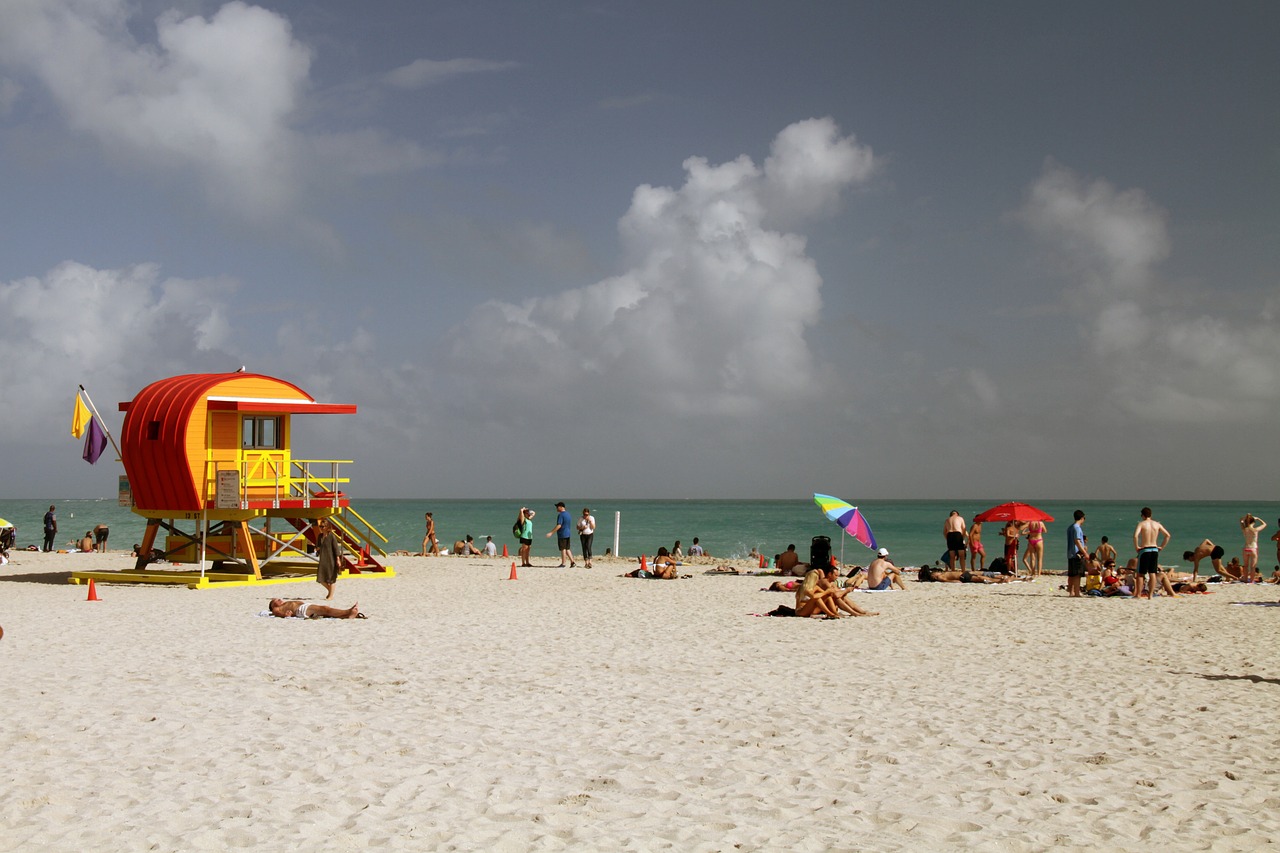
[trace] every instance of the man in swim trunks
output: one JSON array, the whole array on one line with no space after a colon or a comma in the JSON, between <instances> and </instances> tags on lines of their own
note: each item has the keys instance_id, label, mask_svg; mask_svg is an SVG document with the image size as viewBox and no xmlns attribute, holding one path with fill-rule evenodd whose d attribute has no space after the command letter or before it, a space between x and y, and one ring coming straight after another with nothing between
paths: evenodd
<instances>
[{"instance_id":1,"label":"man in swim trunks","mask_svg":"<svg viewBox=\"0 0 1280 853\"><path fill-rule=\"evenodd\" d=\"M366 618L358 609L358 603L354 603L350 608L344 609L335 608L320 604L306 602L299 600L285 600L276 598L269 601L269 609L272 616L283 618L322 619L320 618L347 619Z\"/></svg>"},{"instance_id":2,"label":"man in swim trunks","mask_svg":"<svg viewBox=\"0 0 1280 853\"><path fill-rule=\"evenodd\" d=\"M1152 598L1157 585L1161 584L1159 561L1159 554L1172 537L1164 526L1151 518L1152 510L1148 507L1143 507L1140 512L1141 520L1134 531L1134 546L1138 553L1137 586L1134 597L1142 597L1144 589L1148 600ZM1159 542L1162 534L1165 542Z\"/></svg>"},{"instance_id":3,"label":"man in swim trunks","mask_svg":"<svg viewBox=\"0 0 1280 853\"><path fill-rule=\"evenodd\" d=\"M877 551L877 557L867 568L867 589L873 591L883 591L894 587L906 591L899 572L892 562L888 559L889 551L882 547Z\"/></svg>"},{"instance_id":4,"label":"man in swim trunks","mask_svg":"<svg viewBox=\"0 0 1280 853\"><path fill-rule=\"evenodd\" d=\"M1223 548L1206 538L1192 551L1185 551L1182 559L1193 562L1193 580L1197 579L1199 562L1206 557L1210 558L1215 572L1225 578L1229 577L1224 573L1221 559L1225 553Z\"/></svg>"},{"instance_id":5,"label":"man in swim trunks","mask_svg":"<svg viewBox=\"0 0 1280 853\"><path fill-rule=\"evenodd\" d=\"M963 570L966 566L966 523L958 511L952 510L944 524L944 535L947 545L948 556L947 560L949 568L954 571L958 569Z\"/></svg>"},{"instance_id":6,"label":"man in swim trunks","mask_svg":"<svg viewBox=\"0 0 1280 853\"><path fill-rule=\"evenodd\" d=\"M105 524L98 524L93 528L94 542L94 550L98 552L106 552L109 533L109 527Z\"/></svg>"},{"instance_id":7,"label":"man in swim trunks","mask_svg":"<svg viewBox=\"0 0 1280 853\"><path fill-rule=\"evenodd\" d=\"M1004 558L1008 567L1016 574L1018 549L1022 530L1021 524L1010 520L1000 532L1005 539Z\"/></svg>"},{"instance_id":8,"label":"man in swim trunks","mask_svg":"<svg viewBox=\"0 0 1280 853\"><path fill-rule=\"evenodd\" d=\"M968 544L970 556L970 566L978 571L983 571L985 566L985 549L981 541L982 521L975 520L972 524L968 533Z\"/></svg>"}]
</instances>

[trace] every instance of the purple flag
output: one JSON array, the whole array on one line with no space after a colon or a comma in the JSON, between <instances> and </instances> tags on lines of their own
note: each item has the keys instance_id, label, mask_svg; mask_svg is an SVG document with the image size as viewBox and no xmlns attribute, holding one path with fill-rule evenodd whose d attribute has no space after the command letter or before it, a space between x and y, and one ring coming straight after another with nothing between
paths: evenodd
<instances>
[{"instance_id":1,"label":"purple flag","mask_svg":"<svg viewBox=\"0 0 1280 853\"><path fill-rule=\"evenodd\" d=\"M106 446L107 439L98 423L96 418L91 418L88 425L82 457L91 464L96 463Z\"/></svg>"}]
</instances>

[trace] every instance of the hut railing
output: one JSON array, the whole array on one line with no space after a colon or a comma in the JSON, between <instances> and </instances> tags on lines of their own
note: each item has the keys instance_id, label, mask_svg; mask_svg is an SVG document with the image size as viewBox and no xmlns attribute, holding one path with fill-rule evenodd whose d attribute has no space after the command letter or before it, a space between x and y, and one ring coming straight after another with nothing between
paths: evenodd
<instances>
[{"instance_id":1,"label":"hut railing","mask_svg":"<svg viewBox=\"0 0 1280 853\"><path fill-rule=\"evenodd\" d=\"M228 460L207 460L206 465L205 500L208 505L229 508L226 504L234 500L242 510L267 504L279 509L282 501L300 502L303 508L329 506L339 508L342 497L341 486L349 482L349 478L341 475L341 466L351 464L353 460L290 460L287 468L275 457L269 465L258 459L245 460L240 463ZM224 479L228 471L236 474L234 486ZM226 492L234 488L234 497ZM221 482L223 493L218 495Z\"/></svg>"}]
</instances>

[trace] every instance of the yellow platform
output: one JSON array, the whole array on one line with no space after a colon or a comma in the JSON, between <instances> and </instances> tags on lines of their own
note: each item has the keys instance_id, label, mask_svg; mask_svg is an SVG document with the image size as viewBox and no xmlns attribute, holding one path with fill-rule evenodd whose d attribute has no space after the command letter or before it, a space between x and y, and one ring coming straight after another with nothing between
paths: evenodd
<instances>
[{"instance_id":1,"label":"yellow platform","mask_svg":"<svg viewBox=\"0 0 1280 853\"><path fill-rule=\"evenodd\" d=\"M202 589L215 587L260 586L302 582L315 580L315 570L308 572L303 568L282 566L278 568L263 568L261 579L250 573L218 571L207 571L202 575L199 571L150 569L127 571L74 571L68 581L73 584L86 583L90 580L100 583L131 583L185 585L190 589ZM338 573L338 580L351 580L396 577L394 570L390 565L378 571L365 571L354 573L344 569Z\"/></svg>"}]
</instances>

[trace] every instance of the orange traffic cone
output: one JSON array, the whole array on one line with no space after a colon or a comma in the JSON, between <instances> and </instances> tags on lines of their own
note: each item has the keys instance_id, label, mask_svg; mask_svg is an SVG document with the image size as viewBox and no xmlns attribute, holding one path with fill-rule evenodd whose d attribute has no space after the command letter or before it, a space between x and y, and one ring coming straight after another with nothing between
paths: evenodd
<instances>
[{"instance_id":1,"label":"orange traffic cone","mask_svg":"<svg viewBox=\"0 0 1280 853\"><path fill-rule=\"evenodd\" d=\"M644 554L642 554L640 560L640 568L643 572L648 570L647 565L646 558Z\"/></svg>"},{"instance_id":2,"label":"orange traffic cone","mask_svg":"<svg viewBox=\"0 0 1280 853\"><path fill-rule=\"evenodd\" d=\"M97 595L94 581L91 577L89 580L88 589L87 601L100 601Z\"/></svg>"},{"instance_id":3,"label":"orange traffic cone","mask_svg":"<svg viewBox=\"0 0 1280 853\"><path fill-rule=\"evenodd\" d=\"M766 559L764 555L760 553L759 558L759 568L763 569L766 568Z\"/></svg>"},{"instance_id":4,"label":"orange traffic cone","mask_svg":"<svg viewBox=\"0 0 1280 853\"><path fill-rule=\"evenodd\" d=\"M518 580L516 563L513 561L511 565L510 574L508 580Z\"/></svg>"},{"instance_id":5,"label":"orange traffic cone","mask_svg":"<svg viewBox=\"0 0 1280 853\"><path fill-rule=\"evenodd\" d=\"M509 558L508 547L504 542L502 550L502 558Z\"/></svg>"}]
</instances>

